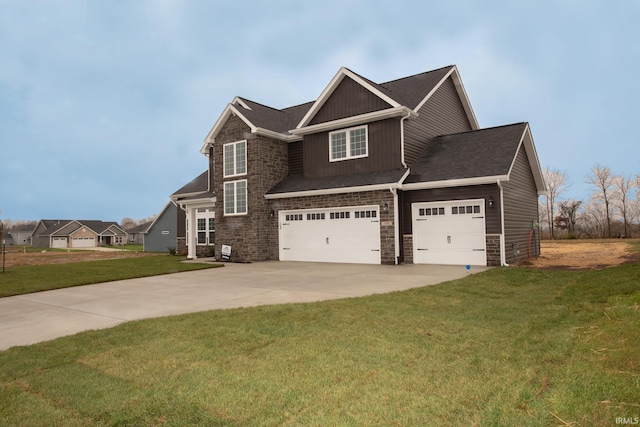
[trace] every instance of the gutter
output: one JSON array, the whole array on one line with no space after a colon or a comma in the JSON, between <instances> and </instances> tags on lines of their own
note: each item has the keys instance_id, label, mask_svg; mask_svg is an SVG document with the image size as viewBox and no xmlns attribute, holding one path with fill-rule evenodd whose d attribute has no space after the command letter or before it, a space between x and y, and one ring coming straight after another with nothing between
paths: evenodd
<instances>
[{"instance_id":1,"label":"gutter","mask_svg":"<svg viewBox=\"0 0 640 427\"><path fill-rule=\"evenodd\" d=\"M404 125L404 121L409 118L412 114L412 112L408 111L406 115L402 117L400 122L401 126L401 164L402 164L404 168L409 168L408 167L405 160L405 146Z\"/></svg>"},{"instance_id":2,"label":"gutter","mask_svg":"<svg viewBox=\"0 0 640 427\"><path fill-rule=\"evenodd\" d=\"M501 261L501 265L505 267L509 267L509 265L506 261L506 253L505 230L504 207L504 192L502 184L499 178L496 182L499 188L500 192L500 203L501 225L500 245L501 253L500 257Z\"/></svg>"}]
</instances>

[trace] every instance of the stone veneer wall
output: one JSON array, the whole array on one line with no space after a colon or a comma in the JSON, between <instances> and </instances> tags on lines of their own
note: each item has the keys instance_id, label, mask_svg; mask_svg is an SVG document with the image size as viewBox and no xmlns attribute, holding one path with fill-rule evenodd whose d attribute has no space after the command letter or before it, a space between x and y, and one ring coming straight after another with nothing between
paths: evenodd
<instances>
[{"instance_id":1,"label":"stone veneer wall","mask_svg":"<svg viewBox=\"0 0 640 427\"><path fill-rule=\"evenodd\" d=\"M404 263L408 264L412 264L413 262L413 236L410 234L404 234L403 237L404 259Z\"/></svg>"},{"instance_id":2,"label":"stone veneer wall","mask_svg":"<svg viewBox=\"0 0 640 427\"><path fill-rule=\"evenodd\" d=\"M242 120L235 116L230 116L226 123L216 137L214 145L214 190L217 196L216 211L216 237L215 252L219 256L222 245L229 245L232 249L231 260L241 262L260 261L272 259L273 227L270 204L264 197L265 193L288 175L288 148L286 142L275 140L250 133L250 129ZM243 140L247 140L247 175L224 179L223 174L223 144ZM224 182L247 179L247 215L224 216Z\"/></svg>"},{"instance_id":3,"label":"stone veneer wall","mask_svg":"<svg viewBox=\"0 0 640 427\"><path fill-rule=\"evenodd\" d=\"M187 246L186 237L178 237L176 240L176 254L185 256L188 254L188 250Z\"/></svg>"},{"instance_id":4,"label":"stone veneer wall","mask_svg":"<svg viewBox=\"0 0 640 427\"><path fill-rule=\"evenodd\" d=\"M501 266L500 241L501 234L486 234L486 248L487 266Z\"/></svg>"},{"instance_id":5,"label":"stone veneer wall","mask_svg":"<svg viewBox=\"0 0 640 427\"><path fill-rule=\"evenodd\" d=\"M380 223L381 257L382 264L395 264L395 239L393 219L394 211L393 194L388 190L378 190L374 191L313 196L271 200L271 206L274 212L274 216L271 220L271 226L272 232L270 246L271 250L270 259L279 259L278 222L278 212L282 210L315 209L338 207L347 207L369 205L380 205ZM386 201L388 208L385 212L383 207Z\"/></svg>"}]
</instances>

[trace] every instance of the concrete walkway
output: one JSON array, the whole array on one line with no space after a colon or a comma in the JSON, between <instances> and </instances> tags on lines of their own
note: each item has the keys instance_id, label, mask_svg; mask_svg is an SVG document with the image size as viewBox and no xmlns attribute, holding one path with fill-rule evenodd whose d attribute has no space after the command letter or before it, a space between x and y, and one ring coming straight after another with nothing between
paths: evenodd
<instances>
[{"instance_id":1,"label":"concrete walkway","mask_svg":"<svg viewBox=\"0 0 640 427\"><path fill-rule=\"evenodd\" d=\"M227 264L220 268L134 279L0 298L0 351L15 346L32 344L88 330L108 328L127 321L201 311L275 304L309 302L354 297L405 290L439 283L464 277L471 273L485 271L487 267L472 267L469 272L464 266L401 265L397 266L284 262L272 261L247 264Z\"/></svg>"}]
</instances>

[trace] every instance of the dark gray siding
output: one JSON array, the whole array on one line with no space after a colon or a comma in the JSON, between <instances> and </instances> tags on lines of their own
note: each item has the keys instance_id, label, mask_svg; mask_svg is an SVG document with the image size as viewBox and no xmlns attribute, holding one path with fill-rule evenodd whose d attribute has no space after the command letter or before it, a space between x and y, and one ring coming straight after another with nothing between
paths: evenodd
<instances>
[{"instance_id":1,"label":"dark gray siding","mask_svg":"<svg viewBox=\"0 0 640 427\"><path fill-rule=\"evenodd\" d=\"M368 124L368 157L334 162L329 162L329 132L325 132L304 136L304 175L309 178L333 176L395 169L401 167L400 136L400 119L396 118L373 122Z\"/></svg>"},{"instance_id":2,"label":"dark gray siding","mask_svg":"<svg viewBox=\"0 0 640 427\"><path fill-rule=\"evenodd\" d=\"M173 203L169 203L161 213L155 222L144 237L144 243L143 248L144 252L167 252L170 247L176 248L177 230L178 221L177 212L178 208ZM166 235L162 233L166 231Z\"/></svg>"},{"instance_id":3,"label":"dark gray siding","mask_svg":"<svg viewBox=\"0 0 640 427\"><path fill-rule=\"evenodd\" d=\"M537 256L540 250L537 229L533 227L533 223L538 223L538 196L528 158L523 146L521 146L511 171L509 182L503 183L504 193L505 233L505 249L507 263L528 259L528 251L531 256ZM531 247L529 247L529 238L533 229L536 233L532 241ZM529 138L528 132L524 138Z\"/></svg>"},{"instance_id":4,"label":"dark gray siding","mask_svg":"<svg viewBox=\"0 0 640 427\"><path fill-rule=\"evenodd\" d=\"M288 157L289 165L288 167L290 175L300 175L304 173L303 146L302 140L297 142L293 142L288 144Z\"/></svg>"},{"instance_id":5,"label":"dark gray siding","mask_svg":"<svg viewBox=\"0 0 640 427\"><path fill-rule=\"evenodd\" d=\"M339 84L310 122L310 125L336 120L385 109L392 106L348 77L345 77Z\"/></svg>"},{"instance_id":6,"label":"dark gray siding","mask_svg":"<svg viewBox=\"0 0 640 427\"><path fill-rule=\"evenodd\" d=\"M418 202L426 202L445 201L475 199L485 199L485 213L486 233L491 234L497 234L501 233L501 224L499 204L499 188L495 184L466 187L454 187L424 190L404 191L402 193L401 229L403 234L412 234L411 204ZM494 206L490 208L487 203L491 196L494 200Z\"/></svg>"},{"instance_id":7,"label":"dark gray siding","mask_svg":"<svg viewBox=\"0 0 640 427\"><path fill-rule=\"evenodd\" d=\"M420 117L405 120L405 159L410 168L420 154L429 140L436 136L467 131L472 129L451 77L449 77L435 92L418 112Z\"/></svg>"}]
</instances>

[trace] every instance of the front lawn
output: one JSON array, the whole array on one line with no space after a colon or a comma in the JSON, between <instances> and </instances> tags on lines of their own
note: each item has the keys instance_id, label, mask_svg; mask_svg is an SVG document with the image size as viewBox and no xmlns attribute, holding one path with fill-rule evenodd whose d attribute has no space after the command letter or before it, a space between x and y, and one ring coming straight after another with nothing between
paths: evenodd
<instances>
[{"instance_id":1,"label":"front lawn","mask_svg":"<svg viewBox=\"0 0 640 427\"><path fill-rule=\"evenodd\" d=\"M128 323L109 330L94 331L0 353L0 425L444 425L546 426L551 425L615 425L617 417L635 418L640 414L640 263L596 271L545 271L504 267L440 285L384 295L307 304L295 304L215 311Z\"/></svg>"},{"instance_id":2,"label":"front lawn","mask_svg":"<svg viewBox=\"0 0 640 427\"><path fill-rule=\"evenodd\" d=\"M0 273L0 297L16 295L47 290L111 281L201 269L220 265L200 263L183 263L184 257L164 255L107 260L79 262L60 264L24 266L18 266L7 269L5 273Z\"/></svg>"}]
</instances>

